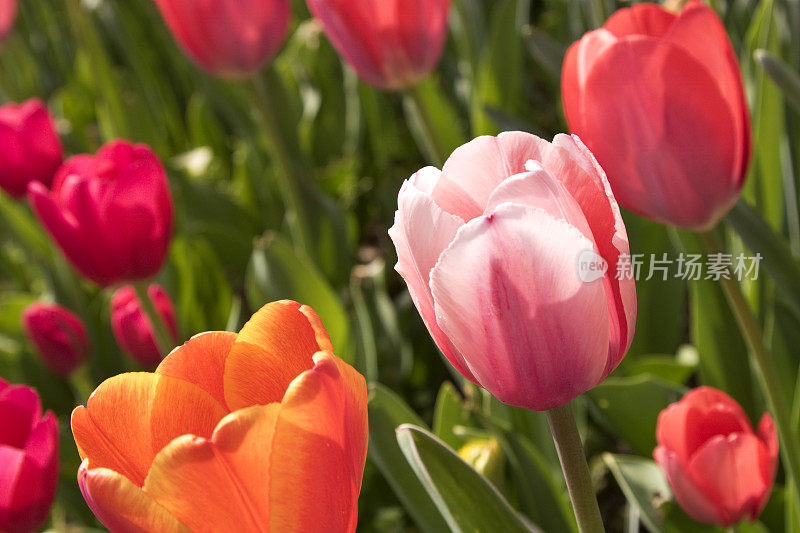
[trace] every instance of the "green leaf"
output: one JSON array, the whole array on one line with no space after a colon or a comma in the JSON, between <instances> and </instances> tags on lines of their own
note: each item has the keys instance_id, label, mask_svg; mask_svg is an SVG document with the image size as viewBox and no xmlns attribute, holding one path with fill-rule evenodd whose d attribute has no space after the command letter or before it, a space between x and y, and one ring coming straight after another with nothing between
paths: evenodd
<instances>
[{"instance_id":1,"label":"green leaf","mask_svg":"<svg viewBox=\"0 0 800 533\"><path fill-rule=\"evenodd\" d=\"M522 532L529 532L534 529L525 523L504 498L484 477L479 474L460 458L454 451L428 431L414 425L404 424L397 429L397 440L406 459L436 506L444 517L451 531L457 532L501 531L505 533Z\"/></svg>"},{"instance_id":2,"label":"green leaf","mask_svg":"<svg viewBox=\"0 0 800 533\"><path fill-rule=\"evenodd\" d=\"M800 111L800 73L766 50L758 49L754 53L754 59L764 70L776 84L783 94L787 101L795 107L795 110Z\"/></svg>"},{"instance_id":3,"label":"green leaf","mask_svg":"<svg viewBox=\"0 0 800 533\"><path fill-rule=\"evenodd\" d=\"M612 430L629 444L638 454L650 456L656 445L655 437L656 423L659 413L670 404L680 399L686 389L672 383L647 375L639 375L634 377L610 378L588 392L588 396L593 400L602 418Z\"/></svg>"},{"instance_id":4,"label":"green leaf","mask_svg":"<svg viewBox=\"0 0 800 533\"><path fill-rule=\"evenodd\" d=\"M662 499L672 493L665 477L659 467L653 460L633 456L615 455L606 452L602 457L604 462L614 477L629 503L639 511L641 520L652 533L660 533L664 531L660 525L662 518L661 514L657 508L656 501Z\"/></svg>"},{"instance_id":5,"label":"green leaf","mask_svg":"<svg viewBox=\"0 0 800 533\"><path fill-rule=\"evenodd\" d=\"M247 272L245 285L248 303L252 309L257 309L269 302L284 299L291 299L312 307L319 315L330 336L337 355L348 362L352 362L352 352L348 318L347 314L336 294L311 261L306 257L300 255L283 237L270 232L256 243Z\"/></svg>"},{"instance_id":6,"label":"green leaf","mask_svg":"<svg viewBox=\"0 0 800 533\"><path fill-rule=\"evenodd\" d=\"M645 374L653 376L678 385L684 385L695 372L698 365L697 351L692 346L684 346L678 356L666 355L650 355L633 358L626 367L627 375L632 376ZM689 357L681 357L684 353Z\"/></svg>"},{"instance_id":7,"label":"green leaf","mask_svg":"<svg viewBox=\"0 0 800 533\"><path fill-rule=\"evenodd\" d=\"M462 400L458 392L451 382L445 382L440 389L436 400L433 423L433 431L435 435L448 445L454 449L458 449L466 443L467 439L457 435L454 429L457 426L469 426L471 423L468 409L463 405Z\"/></svg>"},{"instance_id":8,"label":"green leaf","mask_svg":"<svg viewBox=\"0 0 800 533\"><path fill-rule=\"evenodd\" d=\"M436 533L447 530L447 524L428 496L411 468L406 461L397 441L395 431L399 425L408 424L423 425L421 419L394 393L380 384L370 385L368 412L370 424L369 439L369 458L383 475L405 508L423 532Z\"/></svg>"}]
</instances>

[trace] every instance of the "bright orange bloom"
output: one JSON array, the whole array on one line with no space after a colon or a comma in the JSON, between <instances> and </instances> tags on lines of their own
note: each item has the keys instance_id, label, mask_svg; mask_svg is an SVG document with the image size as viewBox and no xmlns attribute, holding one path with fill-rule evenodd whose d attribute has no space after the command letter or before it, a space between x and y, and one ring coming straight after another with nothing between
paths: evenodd
<instances>
[{"instance_id":1,"label":"bright orange bloom","mask_svg":"<svg viewBox=\"0 0 800 533\"><path fill-rule=\"evenodd\" d=\"M96 389L84 407L74 409L71 427L83 461L78 474L79 485L92 511L113 532L235 531L239 533L270 531L339 532L356 530L357 506L368 441L365 378L333 354L328 335L313 309L287 300L266 305L237 333L203 332L172 352L153 373L126 373L107 380Z\"/></svg>"}]
</instances>

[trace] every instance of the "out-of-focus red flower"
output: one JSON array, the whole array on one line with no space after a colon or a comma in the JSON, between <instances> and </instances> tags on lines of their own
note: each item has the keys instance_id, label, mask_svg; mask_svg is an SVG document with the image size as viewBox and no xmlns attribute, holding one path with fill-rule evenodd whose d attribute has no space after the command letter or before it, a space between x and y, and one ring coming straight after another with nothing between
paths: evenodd
<instances>
[{"instance_id":1,"label":"out-of-focus red flower","mask_svg":"<svg viewBox=\"0 0 800 533\"><path fill-rule=\"evenodd\" d=\"M95 155L78 155L67 160L57 172L52 188L49 192L43 183L33 182L28 187L30 203L41 222L74 267L86 277L102 286L147 279L159 272L166 256L173 228L173 206L165 170L158 158L148 146L119 140L106 145Z\"/></svg>"},{"instance_id":2,"label":"out-of-focus red flower","mask_svg":"<svg viewBox=\"0 0 800 533\"><path fill-rule=\"evenodd\" d=\"M20 198L24 196L29 182L38 181L49 187L57 170L63 161L63 149L52 118L43 102L38 99L32 99L22 104L11 103L0 106L0 187L13 197ZM0 0L0 37L2 37L3 0Z\"/></svg>"},{"instance_id":3,"label":"out-of-focus red flower","mask_svg":"<svg viewBox=\"0 0 800 533\"><path fill-rule=\"evenodd\" d=\"M0 532L25 533L36 531L47 518L54 497L58 473L58 428L55 416L49 411L43 417L39 396L33 388L20 385L10 385L0 378Z\"/></svg>"},{"instance_id":4,"label":"out-of-focus red flower","mask_svg":"<svg viewBox=\"0 0 800 533\"><path fill-rule=\"evenodd\" d=\"M746 415L737 402L721 391L708 387L699 387L686 394L682 400L671 405L659 415L657 427L658 446L654 452L654 457L666 475L676 500L689 515L701 522L727 527L746 519L755 521L769 500L778 465L778 438L776 428L769 414L763 415L756 434Z\"/></svg>"},{"instance_id":5,"label":"out-of-focus red flower","mask_svg":"<svg viewBox=\"0 0 800 533\"><path fill-rule=\"evenodd\" d=\"M22 312L22 323L27 335L33 342L41 358L52 371L62 376L66 377L88 357L89 343L85 327L79 317L63 307L56 304L33 303Z\"/></svg>"},{"instance_id":6,"label":"out-of-focus red flower","mask_svg":"<svg viewBox=\"0 0 800 533\"><path fill-rule=\"evenodd\" d=\"M185 52L190 57L201 67L212 74L225 77L240 77L249 75L257 71L276 54L287 32L290 14L290 6L288 0L155 0L170 30Z\"/></svg>"},{"instance_id":7,"label":"out-of-focus red flower","mask_svg":"<svg viewBox=\"0 0 800 533\"><path fill-rule=\"evenodd\" d=\"M0 42L2 42L6 36L10 32L13 27L17 11L17 0L0 0Z\"/></svg>"},{"instance_id":8,"label":"out-of-focus red flower","mask_svg":"<svg viewBox=\"0 0 800 533\"><path fill-rule=\"evenodd\" d=\"M116 290L111 299L111 323L113 332L118 344L135 360L144 367L155 367L161 362L162 356L155 340L152 325L143 310L134 288L129 285ZM147 292L156 310L163 320L176 343L178 339L178 334L174 308L168 293L160 286L154 284L149 286Z\"/></svg>"},{"instance_id":9,"label":"out-of-focus red flower","mask_svg":"<svg viewBox=\"0 0 800 533\"><path fill-rule=\"evenodd\" d=\"M700 0L691 0L678 15L656 4L644 3L616 11L600 29L588 33L568 49L562 71L562 98L571 132L580 136L602 165L621 204L637 213L662 222L694 230L704 230L713 226L736 201L745 179L752 150L750 120L738 61L721 21L714 11Z\"/></svg>"},{"instance_id":10,"label":"out-of-focus red flower","mask_svg":"<svg viewBox=\"0 0 800 533\"><path fill-rule=\"evenodd\" d=\"M383 89L399 89L413 86L432 71L440 60L446 37L450 0L307 0L308 8L321 22L325 32L336 49L367 83Z\"/></svg>"}]
</instances>

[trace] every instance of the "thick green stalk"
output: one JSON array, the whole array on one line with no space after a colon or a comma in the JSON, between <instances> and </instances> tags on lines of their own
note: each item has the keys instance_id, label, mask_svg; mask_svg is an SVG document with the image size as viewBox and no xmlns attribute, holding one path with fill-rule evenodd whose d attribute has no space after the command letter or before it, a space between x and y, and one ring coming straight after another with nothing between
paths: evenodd
<instances>
[{"instance_id":1,"label":"thick green stalk","mask_svg":"<svg viewBox=\"0 0 800 533\"><path fill-rule=\"evenodd\" d=\"M137 297L143 310L151 325L156 343L163 359L174 347L174 343L167 327L162 317L157 311L153 302L148 293L148 283L144 282L134 284Z\"/></svg>"},{"instance_id":2,"label":"thick green stalk","mask_svg":"<svg viewBox=\"0 0 800 533\"><path fill-rule=\"evenodd\" d=\"M791 426L791 411L778 376L778 371L772 358L764 343L762 331L749 306L738 283L729 272L728 280L723 276L720 281L724 293L747 344L753 363L756 368L769 409L773 416L779 437L782 456L787 475L796 482L800 479L800 447ZM714 230L699 234L709 254L724 253L724 246L718 233ZM800 510L800 499L797 503Z\"/></svg>"},{"instance_id":3,"label":"thick green stalk","mask_svg":"<svg viewBox=\"0 0 800 533\"><path fill-rule=\"evenodd\" d=\"M573 414L571 405L567 404L547 411L547 417L567 484L574 512L580 533L601 533L605 531L581 440Z\"/></svg>"}]
</instances>

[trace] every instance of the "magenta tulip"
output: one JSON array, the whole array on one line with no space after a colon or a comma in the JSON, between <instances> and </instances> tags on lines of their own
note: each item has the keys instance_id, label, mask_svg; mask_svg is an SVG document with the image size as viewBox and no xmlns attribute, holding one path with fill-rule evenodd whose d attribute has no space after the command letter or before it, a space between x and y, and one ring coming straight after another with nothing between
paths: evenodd
<instances>
[{"instance_id":1,"label":"magenta tulip","mask_svg":"<svg viewBox=\"0 0 800 533\"><path fill-rule=\"evenodd\" d=\"M116 290L111 299L111 323L113 332L118 344L135 360L144 367L155 367L162 361L162 355L156 343L152 326L142 308L133 286L126 286ZM174 308L167 292L160 285L150 285L147 292L156 310L166 325L175 342L179 341Z\"/></svg>"},{"instance_id":2,"label":"magenta tulip","mask_svg":"<svg viewBox=\"0 0 800 533\"><path fill-rule=\"evenodd\" d=\"M404 184L399 195L399 208L390 234L398 252L397 270L407 282L411 296L438 347L460 373L508 404L541 411L562 405L601 382L622 360L631 342L635 328L636 300L634 283L629 275L617 276L620 255L629 253L627 234L615 200L602 169L578 138L559 134L552 143L526 133L512 132L495 137L480 137L456 150L440 170L425 167Z\"/></svg>"},{"instance_id":3,"label":"magenta tulip","mask_svg":"<svg viewBox=\"0 0 800 533\"><path fill-rule=\"evenodd\" d=\"M327 35L336 49L367 83L383 89L400 89L413 86L432 71L440 60L446 37L450 0L306 0L310 11L320 20Z\"/></svg>"},{"instance_id":4,"label":"magenta tulip","mask_svg":"<svg viewBox=\"0 0 800 533\"><path fill-rule=\"evenodd\" d=\"M568 50L563 66L562 93L565 112L571 131L582 138L603 167L621 204L635 212L658 221L693 230L705 230L715 225L736 201L744 182L751 154L750 120L738 62L721 21L714 11L699 0L691 0L678 15L655 4L640 4L618 11L599 29L588 33Z\"/></svg>"},{"instance_id":5,"label":"magenta tulip","mask_svg":"<svg viewBox=\"0 0 800 533\"><path fill-rule=\"evenodd\" d=\"M769 499L777 470L779 449L777 430L769 414L764 414L755 433L745 413L736 401L721 391L708 387L699 387L689 392L678 402L671 405L659 415L657 427L658 446L654 452L654 457L666 475L675 497L680 506L697 521L728 527L746 519L755 522Z\"/></svg>"},{"instance_id":6,"label":"magenta tulip","mask_svg":"<svg viewBox=\"0 0 800 533\"><path fill-rule=\"evenodd\" d=\"M38 99L32 99L20 105L11 103L0 106L0 187L13 197L20 198L25 195L28 184L33 181L39 181L49 187L57 170L63 161L63 148L52 118L43 102ZM0 0L0 37L2 34L3 0Z\"/></svg>"},{"instance_id":7,"label":"magenta tulip","mask_svg":"<svg viewBox=\"0 0 800 533\"><path fill-rule=\"evenodd\" d=\"M275 56L287 33L290 15L290 6L288 0L155 0L166 23L186 54L202 68L215 75L225 77L241 77L253 74Z\"/></svg>"},{"instance_id":8,"label":"magenta tulip","mask_svg":"<svg viewBox=\"0 0 800 533\"><path fill-rule=\"evenodd\" d=\"M58 428L55 416L49 411L42 417L40 398L34 389L19 385L10 385L0 378L0 531L11 533L26 533L36 531L46 520L55 494L58 472Z\"/></svg>"},{"instance_id":9,"label":"magenta tulip","mask_svg":"<svg viewBox=\"0 0 800 533\"><path fill-rule=\"evenodd\" d=\"M89 343L86 330L81 319L68 310L56 304L33 303L22 312L22 323L27 335L34 344L39 355L46 365L54 372L62 376L66 377L87 358L89 350Z\"/></svg>"},{"instance_id":10,"label":"magenta tulip","mask_svg":"<svg viewBox=\"0 0 800 533\"><path fill-rule=\"evenodd\" d=\"M30 202L39 219L74 267L89 279L103 286L121 282L143 280L153 276L160 270L166 255L172 232L173 207L165 170L157 156L146 145L135 145L125 141L115 141L106 145L95 156L79 155L67 160L57 173L50 192L42 183L31 183L28 190Z\"/></svg>"},{"instance_id":11,"label":"magenta tulip","mask_svg":"<svg viewBox=\"0 0 800 533\"><path fill-rule=\"evenodd\" d=\"M0 42L2 42L6 36L10 32L13 27L17 11L17 0L0 0Z\"/></svg>"}]
</instances>

